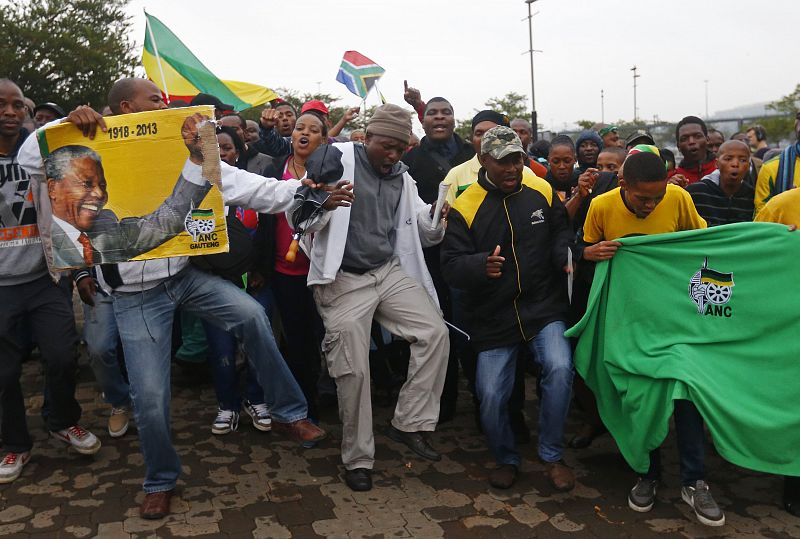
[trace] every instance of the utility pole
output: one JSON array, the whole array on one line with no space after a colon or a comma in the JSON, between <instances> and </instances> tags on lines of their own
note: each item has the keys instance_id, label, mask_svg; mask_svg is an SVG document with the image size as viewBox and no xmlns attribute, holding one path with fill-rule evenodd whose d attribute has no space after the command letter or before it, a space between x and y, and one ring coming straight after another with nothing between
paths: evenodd
<instances>
[{"instance_id":1,"label":"utility pole","mask_svg":"<svg viewBox=\"0 0 800 539\"><path fill-rule=\"evenodd\" d=\"M641 76L637 74L637 66L634 65L631 69L633 73L633 92L634 114L634 123L638 120L637 95L637 80L635 80Z\"/></svg>"},{"instance_id":2,"label":"utility pole","mask_svg":"<svg viewBox=\"0 0 800 539\"><path fill-rule=\"evenodd\" d=\"M532 10L531 5L537 0L525 0L525 2L528 6L528 11L529 41L530 68L531 76L531 101L532 107L531 112L532 136L532 140L535 141L538 139L538 132L537 113L535 103L534 67L534 62L533 55L534 53L532 37Z\"/></svg>"},{"instance_id":3,"label":"utility pole","mask_svg":"<svg viewBox=\"0 0 800 539\"><path fill-rule=\"evenodd\" d=\"M605 90L601 89L601 123L605 123L604 120L604 91Z\"/></svg>"},{"instance_id":4,"label":"utility pole","mask_svg":"<svg viewBox=\"0 0 800 539\"><path fill-rule=\"evenodd\" d=\"M704 82L705 86L705 118L707 121L709 117L708 98L708 84L709 80L705 78Z\"/></svg>"}]
</instances>

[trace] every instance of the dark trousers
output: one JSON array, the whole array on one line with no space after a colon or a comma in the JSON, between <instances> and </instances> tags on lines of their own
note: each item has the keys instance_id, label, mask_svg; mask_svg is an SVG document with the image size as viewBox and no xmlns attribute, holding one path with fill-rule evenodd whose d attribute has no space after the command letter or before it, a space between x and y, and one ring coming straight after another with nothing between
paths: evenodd
<instances>
[{"instance_id":1,"label":"dark trousers","mask_svg":"<svg viewBox=\"0 0 800 539\"><path fill-rule=\"evenodd\" d=\"M693 485L697 480L705 479L704 459L705 449L705 437L702 417L693 403L687 400L674 400L674 414L680 465L681 482L683 486ZM646 479L655 480L660 479L661 469L660 449L658 448L650 452L650 467L645 476Z\"/></svg>"},{"instance_id":2,"label":"dark trousers","mask_svg":"<svg viewBox=\"0 0 800 539\"><path fill-rule=\"evenodd\" d=\"M0 286L0 381L0 407L2 411L1 429L4 449L10 452L22 452L31 450L32 441L27 428L24 401L20 382L23 345L18 340L18 333L14 327L18 320L27 319L33 330L33 335L40 349L45 368L48 398L51 404L46 423L48 430L57 431L76 424L80 418L81 409L75 398L75 380L76 368L75 347L78 341L73 312L70 306L70 299L66 291L53 283L49 276L44 276L31 282L9 286Z\"/></svg>"},{"instance_id":3,"label":"dark trousers","mask_svg":"<svg viewBox=\"0 0 800 539\"><path fill-rule=\"evenodd\" d=\"M324 334L324 328L311 292L308 288L306 275L288 275L275 271L271 278L271 285L281 319L286 341L286 351L284 357L294 377L304 394L308 403L308 416L313 419L319 419L319 412L317 404L317 382L320 372L321 358L320 354L321 344Z\"/></svg>"}]
</instances>

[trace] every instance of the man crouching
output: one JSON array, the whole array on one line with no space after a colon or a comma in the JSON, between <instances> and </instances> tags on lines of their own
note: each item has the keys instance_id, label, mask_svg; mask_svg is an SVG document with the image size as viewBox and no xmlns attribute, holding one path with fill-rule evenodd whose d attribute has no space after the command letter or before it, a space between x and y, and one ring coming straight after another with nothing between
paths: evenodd
<instances>
[{"instance_id":1,"label":"man crouching","mask_svg":"<svg viewBox=\"0 0 800 539\"><path fill-rule=\"evenodd\" d=\"M369 361L370 329L373 318L389 331L411 343L411 355L406 381L401 389L389 432L390 438L405 444L422 457L438 461L441 457L428 443L423 433L435 430L439 414L439 400L443 387L449 349L448 333L438 308L435 291L421 249L440 243L445 233L441 220L431 218L431 207L419 199L415 182L400 159L407 146L411 132L411 114L396 105L387 104L378 108L368 124L365 144L341 143L320 147L308 160L309 174L326 175L331 167L337 170L337 177L353 180L354 200L351 207L327 214L306 232L314 232L308 281L326 329L323 347L330 375L336 380L340 414L343 425L342 454L347 486L356 491L371 490L374 456Z\"/></svg>"}]
</instances>

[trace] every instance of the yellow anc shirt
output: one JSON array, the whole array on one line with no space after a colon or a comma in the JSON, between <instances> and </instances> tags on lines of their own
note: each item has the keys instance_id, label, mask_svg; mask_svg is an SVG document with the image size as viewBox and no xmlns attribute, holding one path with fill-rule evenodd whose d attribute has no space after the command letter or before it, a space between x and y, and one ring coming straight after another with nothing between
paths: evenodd
<instances>
[{"instance_id":1,"label":"yellow anc shirt","mask_svg":"<svg viewBox=\"0 0 800 539\"><path fill-rule=\"evenodd\" d=\"M768 161L764 162L759 172L755 188L755 215L757 216L764 206L775 194L775 187L780 158L780 156L776 156ZM800 158L795 161L794 180L794 185L796 188L800 186Z\"/></svg>"},{"instance_id":2,"label":"yellow anc shirt","mask_svg":"<svg viewBox=\"0 0 800 539\"><path fill-rule=\"evenodd\" d=\"M698 229L707 227L706 221L698 214L689 193L676 185L668 184L665 196L648 217L640 219L624 205L619 187L592 200L584 226L584 242L592 244L605 240L612 240L633 235L646 235Z\"/></svg>"},{"instance_id":3,"label":"yellow anc shirt","mask_svg":"<svg viewBox=\"0 0 800 539\"><path fill-rule=\"evenodd\" d=\"M758 222L769 222L800 226L800 188L795 188L772 197L763 207L754 220ZM795 178L798 177L796 173Z\"/></svg>"}]
</instances>

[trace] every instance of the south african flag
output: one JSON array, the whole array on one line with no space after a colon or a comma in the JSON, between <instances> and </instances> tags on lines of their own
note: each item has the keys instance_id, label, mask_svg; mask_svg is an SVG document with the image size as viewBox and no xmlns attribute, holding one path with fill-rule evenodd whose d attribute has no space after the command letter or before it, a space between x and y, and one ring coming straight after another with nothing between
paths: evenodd
<instances>
[{"instance_id":1,"label":"south african flag","mask_svg":"<svg viewBox=\"0 0 800 539\"><path fill-rule=\"evenodd\" d=\"M377 80L384 74L385 70L373 61L356 51L346 51L343 58L336 80L345 85L349 91L364 99Z\"/></svg>"}]
</instances>

